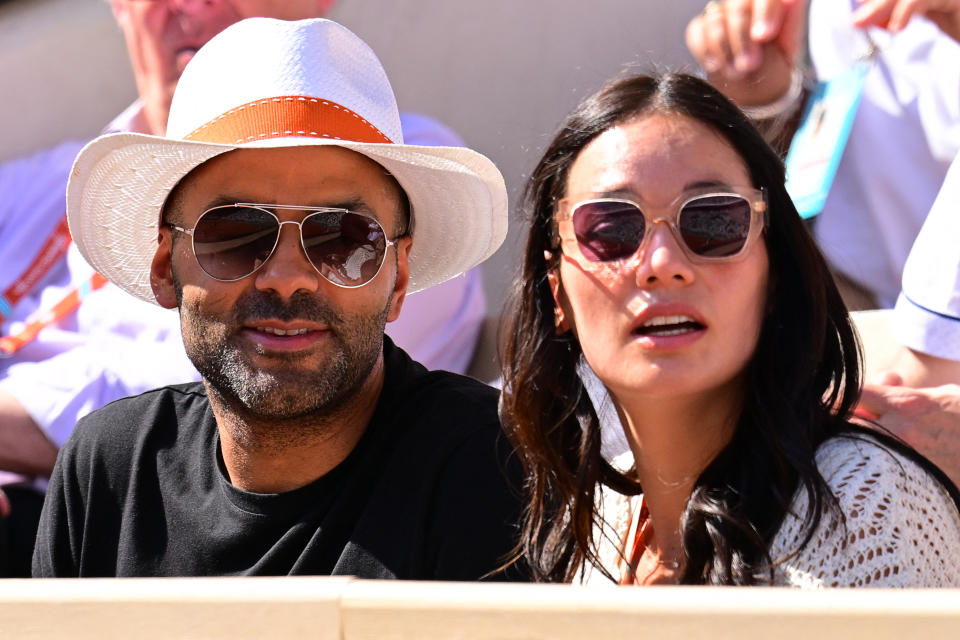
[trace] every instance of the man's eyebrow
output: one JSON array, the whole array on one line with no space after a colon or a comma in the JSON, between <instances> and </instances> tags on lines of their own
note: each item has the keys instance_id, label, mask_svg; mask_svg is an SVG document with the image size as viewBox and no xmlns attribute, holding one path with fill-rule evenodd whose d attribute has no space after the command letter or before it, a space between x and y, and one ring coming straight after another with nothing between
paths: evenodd
<instances>
[{"instance_id":1,"label":"man's eyebrow","mask_svg":"<svg viewBox=\"0 0 960 640\"><path fill-rule=\"evenodd\" d=\"M362 197L356 196L334 201L327 201L322 203L278 202L260 202L255 199L233 196L219 196L205 203L204 210L220 206L228 206L242 203L262 205L268 209L273 205L281 205L301 207L305 210L325 208L340 209L346 209L359 212L372 213L372 209Z\"/></svg>"},{"instance_id":2,"label":"man's eyebrow","mask_svg":"<svg viewBox=\"0 0 960 640\"><path fill-rule=\"evenodd\" d=\"M371 208L363 198L359 196L355 196L355 197L339 201L339 202L326 203L322 205L314 205L324 207L346 209L353 211L361 212L372 213Z\"/></svg>"}]
</instances>

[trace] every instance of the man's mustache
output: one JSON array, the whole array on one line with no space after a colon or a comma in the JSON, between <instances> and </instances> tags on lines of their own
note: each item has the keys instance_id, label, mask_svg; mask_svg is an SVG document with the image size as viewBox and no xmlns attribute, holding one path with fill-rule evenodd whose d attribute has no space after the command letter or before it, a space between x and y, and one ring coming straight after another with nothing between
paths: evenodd
<instances>
[{"instance_id":1,"label":"man's mustache","mask_svg":"<svg viewBox=\"0 0 960 640\"><path fill-rule=\"evenodd\" d=\"M247 324L252 321L272 319L288 322L295 320L303 320L335 327L342 323L342 316L329 306L321 302L314 296L305 292L295 294L285 300L275 293L259 291L249 291L239 298L234 308L233 317L237 325Z\"/></svg>"}]
</instances>

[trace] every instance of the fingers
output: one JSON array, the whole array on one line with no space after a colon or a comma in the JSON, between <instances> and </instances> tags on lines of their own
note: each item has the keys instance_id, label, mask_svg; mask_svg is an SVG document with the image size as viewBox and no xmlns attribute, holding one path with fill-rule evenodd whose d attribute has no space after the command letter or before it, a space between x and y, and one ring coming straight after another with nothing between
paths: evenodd
<instances>
[{"instance_id":1,"label":"fingers","mask_svg":"<svg viewBox=\"0 0 960 640\"><path fill-rule=\"evenodd\" d=\"M717 73L726 68L730 65L730 50L725 31L725 20L721 2L710 2L702 13L697 15L688 25L686 36L688 47L702 68L709 74Z\"/></svg>"},{"instance_id":2,"label":"fingers","mask_svg":"<svg viewBox=\"0 0 960 640\"><path fill-rule=\"evenodd\" d=\"M730 53L729 65L732 75L746 75L760 66L761 58L760 43L754 40L752 34L753 21L752 4L750 0L727 0L722 4L725 8L724 14L725 22L725 35Z\"/></svg>"},{"instance_id":3,"label":"fingers","mask_svg":"<svg viewBox=\"0 0 960 640\"><path fill-rule=\"evenodd\" d=\"M763 45L782 40L787 45L790 55L794 57L799 46L805 18L805 0L716 0L707 3L703 11L688 24L686 35L687 45L693 55L708 74L721 74L728 78L740 78L759 69L764 64ZM783 31L788 25L790 31Z\"/></svg>"},{"instance_id":4,"label":"fingers","mask_svg":"<svg viewBox=\"0 0 960 640\"><path fill-rule=\"evenodd\" d=\"M930 7L925 7L921 5L936 4L928 2L919 2L916 0L902 0L895 3L894 7L887 25L887 29L893 33L897 33L904 28L915 13L924 13Z\"/></svg>"},{"instance_id":5,"label":"fingers","mask_svg":"<svg viewBox=\"0 0 960 640\"><path fill-rule=\"evenodd\" d=\"M755 0L752 11L751 36L756 42L770 42L779 35L785 19L790 2L781 0Z\"/></svg>"},{"instance_id":6,"label":"fingers","mask_svg":"<svg viewBox=\"0 0 960 640\"><path fill-rule=\"evenodd\" d=\"M806 27L807 13L806 8L808 0L794 0L779 4L780 11L774 43L783 53L791 67L795 66L798 56L804 45L804 36Z\"/></svg>"},{"instance_id":7,"label":"fingers","mask_svg":"<svg viewBox=\"0 0 960 640\"><path fill-rule=\"evenodd\" d=\"M11 511L11 504L8 498L1 488L0 490L0 517L6 517L10 515Z\"/></svg>"},{"instance_id":8,"label":"fingers","mask_svg":"<svg viewBox=\"0 0 960 640\"><path fill-rule=\"evenodd\" d=\"M955 0L858 0L863 4L853 13L852 21L855 26L862 27L867 27L871 26L883 28L893 33L897 33L906 27L911 18L915 15L921 15L929 17L942 27L942 22L956 21L960 12L960 3Z\"/></svg>"},{"instance_id":9,"label":"fingers","mask_svg":"<svg viewBox=\"0 0 960 640\"><path fill-rule=\"evenodd\" d=\"M862 28L871 26L887 29L894 10L899 0L859 0L863 3L852 15L852 21L854 25Z\"/></svg>"},{"instance_id":10,"label":"fingers","mask_svg":"<svg viewBox=\"0 0 960 640\"><path fill-rule=\"evenodd\" d=\"M890 410L891 406L887 396L889 388L881 385L871 384L864 384L859 401L854 414L874 420L879 420Z\"/></svg>"}]
</instances>

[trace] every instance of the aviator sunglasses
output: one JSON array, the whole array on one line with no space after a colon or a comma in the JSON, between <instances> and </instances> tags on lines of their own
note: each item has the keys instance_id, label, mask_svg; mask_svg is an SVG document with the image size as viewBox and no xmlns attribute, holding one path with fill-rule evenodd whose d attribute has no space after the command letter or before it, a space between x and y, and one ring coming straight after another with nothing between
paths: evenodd
<instances>
[{"instance_id":1,"label":"aviator sunglasses","mask_svg":"<svg viewBox=\"0 0 960 640\"><path fill-rule=\"evenodd\" d=\"M229 282L240 280L256 272L272 255L277 245L281 226L289 223L299 227L301 245L310 263L328 281L337 286L348 288L360 287L374 279L381 269L388 246L395 246L395 242L387 239L382 226L373 217L341 208L311 207L292 205L237 203L212 207L201 214L193 228L187 229L171 224L167 226L192 237L192 250L201 269L214 280ZM301 221L279 221L276 210L293 210L309 212Z\"/></svg>"},{"instance_id":2,"label":"aviator sunglasses","mask_svg":"<svg viewBox=\"0 0 960 640\"><path fill-rule=\"evenodd\" d=\"M741 256L759 235L767 221L767 206L764 190L726 186L682 193L668 208L671 212L668 216L651 218L636 201L618 197L587 199L565 198L559 201L557 220L559 236L588 262L607 263L627 260L644 248L656 224L663 223L668 226L688 257L694 261L728 260Z\"/></svg>"}]
</instances>

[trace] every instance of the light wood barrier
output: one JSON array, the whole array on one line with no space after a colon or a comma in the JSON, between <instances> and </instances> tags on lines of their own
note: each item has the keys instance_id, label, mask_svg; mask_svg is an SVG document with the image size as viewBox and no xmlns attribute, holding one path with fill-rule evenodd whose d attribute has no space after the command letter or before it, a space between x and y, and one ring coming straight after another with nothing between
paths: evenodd
<instances>
[{"instance_id":1,"label":"light wood barrier","mask_svg":"<svg viewBox=\"0 0 960 640\"><path fill-rule=\"evenodd\" d=\"M806 640L856 640L955 639L960 637L960 590L838 590L815 592L768 588L733 588L679 587L603 589L550 585L515 585L368 581L347 578L199 578L165 579L0 580L0 636L26 639L65 638L221 638L233 640L282 637L333 640L534 639L579 639L606 640L634 638L681 640L770 638Z\"/></svg>"}]
</instances>

